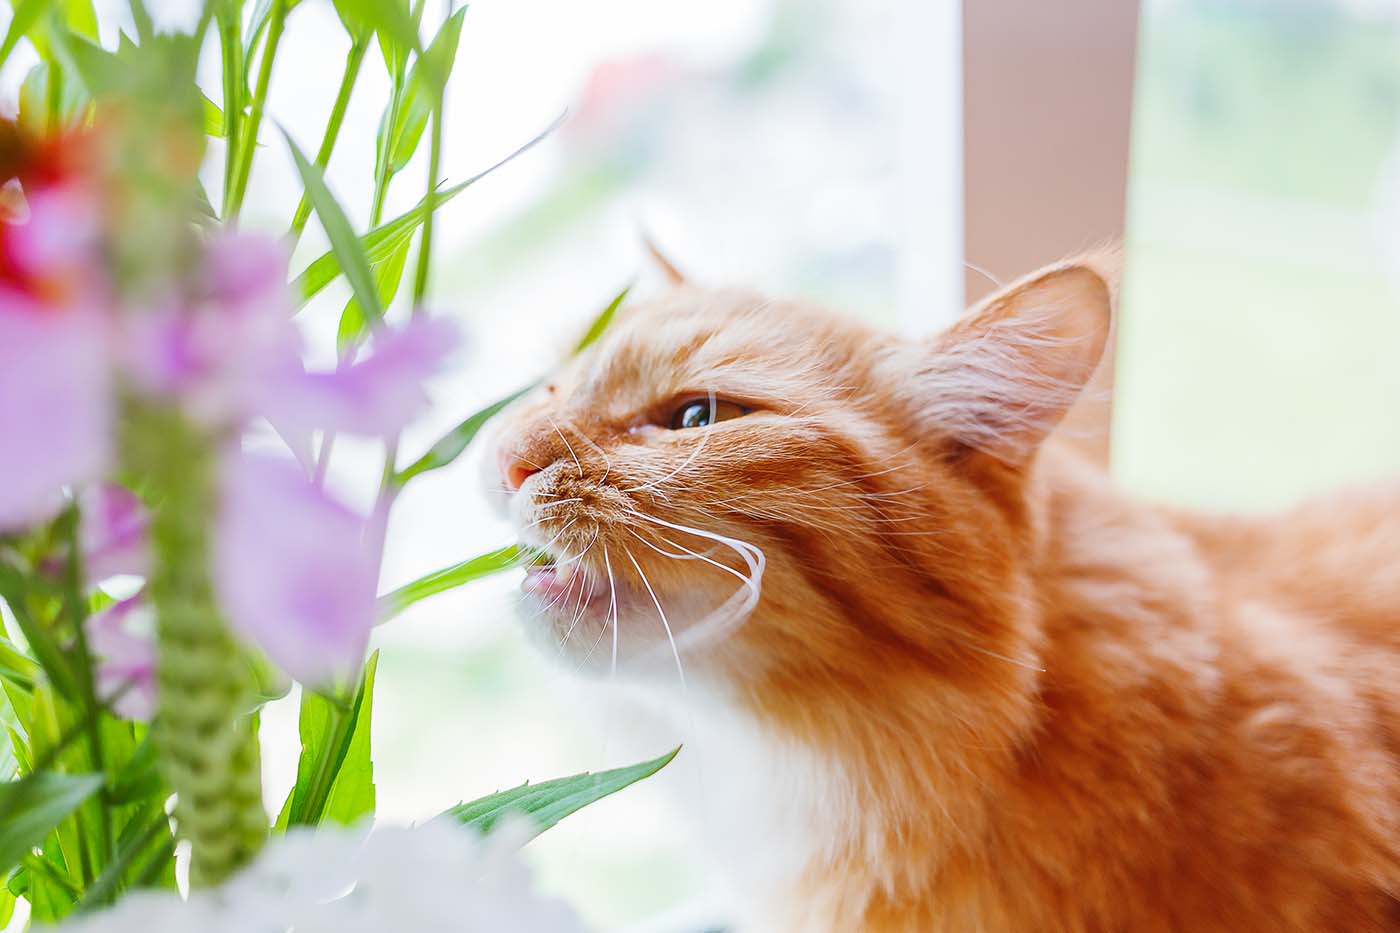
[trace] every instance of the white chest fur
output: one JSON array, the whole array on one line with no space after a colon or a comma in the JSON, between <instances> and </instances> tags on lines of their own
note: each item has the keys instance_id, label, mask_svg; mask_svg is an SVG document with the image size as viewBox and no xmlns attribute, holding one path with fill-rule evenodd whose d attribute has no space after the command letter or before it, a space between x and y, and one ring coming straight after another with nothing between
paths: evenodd
<instances>
[{"instance_id":1,"label":"white chest fur","mask_svg":"<svg viewBox=\"0 0 1400 933\"><path fill-rule=\"evenodd\" d=\"M649 747L679 738L685 746L673 765L655 779L669 792L696 845L705 852L728 901L736 907L741 930L768 933L799 929L820 933L832 919L835 905L813 904L811 888L803 885L803 879L859 844L859 813L852 782L841 765L796 742L767 730L721 695L692 683L687 691L645 687L618 688L614 714L633 742L641 738Z\"/></svg>"}]
</instances>

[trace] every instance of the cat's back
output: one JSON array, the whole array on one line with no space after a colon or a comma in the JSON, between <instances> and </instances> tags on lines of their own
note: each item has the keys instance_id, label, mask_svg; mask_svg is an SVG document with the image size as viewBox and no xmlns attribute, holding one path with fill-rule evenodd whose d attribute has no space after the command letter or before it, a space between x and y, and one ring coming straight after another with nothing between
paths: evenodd
<instances>
[{"instance_id":1,"label":"cat's back","mask_svg":"<svg viewBox=\"0 0 1400 933\"><path fill-rule=\"evenodd\" d=\"M1170 522L1188 535L1209 567L1221 599L1260 602L1316 622L1339 636L1355 639L1357 649L1370 648L1400 657L1400 481L1347 489L1313 498L1285 512L1260 516L1217 516L1187 511L1169 513ZM1400 692L1400 666L1396 666L1396 689Z\"/></svg>"},{"instance_id":2,"label":"cat's back","mask_svg":"<svg viewBox=\"0 0 1400 933\"><path fill-rule=\"evenodd\" d=\"M1400 486L1374 487L1327 496L1271 517L1219 517L1142 505L1114 490L1105 477L1071 463L1045 463L1053 494L1046 519L1055 548L1045 573L1055 587L1046 620L1043 691L1047 722L1022 777L1029 792L1021 809L1048 833L1034 851L1053 865L1074 861L1058 847L1081 831L1080 809L1093 810L1093 835L1082 846L1116 853L1084 867L1092 876L1099 862L1115 866L1104 890L1126 887L1167 897L1148 911L1193 929L1256 929L1393 929L1400 920L1392 894L1400 889ZM1066 902L1085 907L1082 882L1065 894Z\"/></svg>"}]
</instances>

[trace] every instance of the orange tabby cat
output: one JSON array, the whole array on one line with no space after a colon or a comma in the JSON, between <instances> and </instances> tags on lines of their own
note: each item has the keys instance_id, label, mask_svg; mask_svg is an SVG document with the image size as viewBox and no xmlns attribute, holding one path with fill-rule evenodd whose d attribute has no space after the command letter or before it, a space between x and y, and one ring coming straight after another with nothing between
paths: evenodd
<instances>
[{"instance_id":1,"label":"orange tabby cat","mask_svg":"<svg viewBox=\"0 0 1400 933\"><path fill-rule=\"evenodd\" d=\"M1400 930L1400 491L1354 493L1271 518L1212 518L1132 502L1049 435L1096 367L1111 320L1112 284L1093 258L1053 266L1003 290L934 339L909 342L801 304L767 301L745 293L678 288L667 299L624 312L606 336L508 417L500 465L523 536L553 557L531 568L525 586L539 635L580 665L646 684L661 699L683 671L688 707L711 719L707 734L742 772L707 815L734 849L725 858L754 896L750 929L761 931Z\"/></svg>"}]
</instances>

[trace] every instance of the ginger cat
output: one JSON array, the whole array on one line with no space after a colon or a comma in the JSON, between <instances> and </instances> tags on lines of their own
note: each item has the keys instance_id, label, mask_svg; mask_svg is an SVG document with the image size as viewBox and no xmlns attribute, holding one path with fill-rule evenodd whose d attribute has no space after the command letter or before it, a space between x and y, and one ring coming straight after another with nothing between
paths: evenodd
<instances>
[{"instance_id":1,"label":"ginger cat","mask_svg":"<svg viewBox=\"0 0 1400 933\"><path fill-rule=\"evenodd\" d=\"M1400 927L1400 488L1348 494L1269 518L1215 518L1133 502L1050 434L1096 368L1110 325L1113 284L1098 257L1046 268L994 295L936 338L910 342L801 304L681 286L663 300L624 311L606 336L506 417L499 465L522 536L548 554L524 582L536 634L577 667L613 673L673 702L682 678L689 708L711 709L720 752L735 770L729 802L708 812L734 846L725 859L751 888L754 931L1365 931Z\"/></svg>"}]
</instances>

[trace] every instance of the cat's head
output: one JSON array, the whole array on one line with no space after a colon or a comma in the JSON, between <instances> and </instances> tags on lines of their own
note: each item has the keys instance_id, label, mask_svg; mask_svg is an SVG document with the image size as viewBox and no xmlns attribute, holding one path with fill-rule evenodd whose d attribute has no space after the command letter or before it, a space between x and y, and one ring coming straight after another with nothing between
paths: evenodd
<instances>
[{"instance_id":1,"label":"cat's head","mask_svg":"<svg viewBox=\"0 0 1400 933\"><path fill-rule=\"evenodd\" d=\"M1002 290L932 339L905 340L799 302L772 301L750 293L679 287L663 299L625 309L602 339L505 415L500 430L499 477L523 541L541 550L525 581L525 612L535 632L574 667L676 676L676 668L736 686L800 680L861 686L874 669L933 668L957 677L1019 651L1017 619L1028 599L1024 554L1033 525L1027 494L1039 446L1083 388L1101 357L1110 325L1111 286L1094 261L1053 266Z\"/></svg>"}]
</instances>

